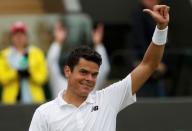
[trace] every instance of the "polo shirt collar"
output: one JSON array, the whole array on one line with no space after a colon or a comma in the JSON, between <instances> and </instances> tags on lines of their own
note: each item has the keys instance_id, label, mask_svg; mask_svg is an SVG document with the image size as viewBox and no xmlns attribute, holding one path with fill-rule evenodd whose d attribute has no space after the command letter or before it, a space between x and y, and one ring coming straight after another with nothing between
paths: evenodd
<instances>
[{"instance_id":1,"label":"polo shirt collar","mask_svg":"<svg viewBox=\"0 0 192 131\"><path fill-rule=\"evenodd\" d=\"M95 103L95 98L94 100L95 95L92 93L90 93L85 101L86 103L90 103L91 104Z\"/></svg>"},{"instance_id":2,"label":"polo shirt collar","mask_svg":"<svg viewBox=\"0 0 192 131\"><path fill-rule=\"evenodd\" d=\"M57 97L57 101L59 105L60 106L64 106L69 104L63 99L63 97L65 90L63 90L59 92ZM85 103L90 104L96 103L95 102L95 98L94 100L95 95L92 93L90 93L85 101Z\"/></svg>"},{"instance_id":3,"label":"polo shirt collar","mask_svg":"<svg viewBox=\"0 0 192 131\"><path fill-rule=\"evenodd\" d=\"M64 95L65 90L63 90L59 92L57 97L57 101L60 107L61 106L67 105L68 104L64 101L63 97L63 93Z\"/></svg>"}]
</instances>

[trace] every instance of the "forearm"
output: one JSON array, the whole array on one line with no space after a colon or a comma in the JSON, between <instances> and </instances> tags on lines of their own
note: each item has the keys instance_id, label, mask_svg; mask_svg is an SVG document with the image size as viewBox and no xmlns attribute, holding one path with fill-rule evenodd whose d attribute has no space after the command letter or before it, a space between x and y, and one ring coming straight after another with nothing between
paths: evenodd
<instances>
[{"instance_id":1,"label":"forearm","mask_svg":"<svg viewBox=\"0 0 192 131\"><path fill-rule=\"evenodd\" d=\"M47 65L43 54L39 52L39 55L38 53L36 63L30 65L29 68L30 78L29 76L30 81L31 81L37 84L42 85L47 81L48 74Z\"/></svg>"},{"instance_id":2,"label":"forearm","mask_svg":"<svg viewBox=\"0 0 192 131\"><path fill-rule=\"evenodd\" d=\"M132 90L133 94L137 92L139 89L152 74L155 71L159 64L162 58L164 50L165 45L160 46L156 45L152 42L151 43L148 48L141 63L131 72L132 82L132 88L133 86Z\"/></svg>"},{"instance_id":3,"label":"forearm","mask_svg":"<svg viewBox=\"0 0 192 131\"><path fill-rule=\"evenodd\" d=\"M150 67L152 73L155 69L156 69L161 61L161 60L163 56L165 45L160 45L162 46L157 45L152 42L151 43L148 48L145 54L141 63L142 64L143 64Z\"/></svg>"},{"instance_id":4,"label":"forearm","mask_svg":"<svg viewBox=\"0 0 192 131\"><path fill-rule=\"evenodd\" d=\"M101 56L102 58L102 64L100 68L100 70L103 70L99 73L105 72L103 73L105 74L109 73L110 69L110 64L106 49L105 48L103 44L100 44L96 46L95 49Z\"/></svg>"},{"instance_id":5,"label":"forearm","mask_svg":"<svg viewBox=\"0 0 192 131\"><path fill-rule=\"evenodd\" d=\"M46 70L44 69L42 69L38 70L34 71L36 72L32 71L30 72L34 72L29 74L31 74L29 78L31 82L35 83L39 85L42 85L46 83L48 76L48 74Z\"/></svg>"},{"instance_id":6,"label":"forearm","mask_svg":"<svg viewBox=\"0 0 192 131\"><path fill-rule=\"evenodd\" d=\"M47 61L49 65L51 65L57 63L58 63L60 53L61 49L61 47L58 43L54 42L51 46L48 52L47 57Z\"/></svg>"},{"instance_id":7,"label":"forearm","mask_svg":"<svg viewBox=\"0 0 192 131\"><path fill-rule=\"evenodd\" d=\"M151 70L154 71L158 66L162 58L164 51L165 45L167 41L167 35L168 29L167 24L165 25L157 25L157 26L154 32L152 39L152 41L147 50L142 61L142 64L148 64L146 65L150 66Z\"/></svg>"},{"instance_id":8,"label":"forearm","mask_svg":"<svg viewBox=\"0 0 192 131\"><path fill-rule=\"evenodd\" d=\"M146 52L143 58L143 59L139 65L135 68L131 74L132 80L132 88L133 93L137 92L139 89L144 83L152 74L155 71L159 64L163 56L165 46L167 35L167 29L169 28L164 28L166 29L160 30L156 29L153 36L153 39Z\"/></svg>"},{"instance_id":9,"label":"forearm","mask_svg":"<svg viewBox=\"0 0 192 131\"><path fill-rule=\"evenodd\" d=\"M13 81L17 81L18 79L18 74L16 70L8 68L3 68L3 64L0 68L0 83L3 83L1 84L6 85L12 83ZM1 66L1 62L0 64Z\"/></svg>"}]
</instances>

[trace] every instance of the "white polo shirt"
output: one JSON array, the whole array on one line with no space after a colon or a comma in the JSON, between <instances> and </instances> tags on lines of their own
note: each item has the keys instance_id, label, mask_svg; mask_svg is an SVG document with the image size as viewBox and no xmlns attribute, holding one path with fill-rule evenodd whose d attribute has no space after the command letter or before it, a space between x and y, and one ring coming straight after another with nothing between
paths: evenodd
<instances>
[{"instance_id":1,"label":"white polo shirt","mask_svg":"<svg viewBox=\"0 0 192 131\"><path fill-rule=\"evenodd\" d=\"M119 111L136 101L136 95L132 95L131 82L131 75L129 75L121 81L115 83L104 89L89 95L85 102L82 103L78 108L71 104L67 104L63 99L63 92L60 92L55 100L49 102L44 104L37 108L32 119L29 131L116 131L116 118Z\"/></svg>"}]
</instances>

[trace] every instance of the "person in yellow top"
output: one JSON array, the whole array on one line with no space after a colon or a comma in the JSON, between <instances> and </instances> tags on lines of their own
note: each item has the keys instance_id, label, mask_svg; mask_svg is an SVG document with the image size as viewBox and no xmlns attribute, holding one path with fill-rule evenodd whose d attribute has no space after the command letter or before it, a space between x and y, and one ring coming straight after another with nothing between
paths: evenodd
<instances>
[{"instance_id":1,"label":"person in yellow top","mask_svg":"<svg viewBox=\"0 0 192 131\"><path fill-rule=\"evenodd\" d=\"M12 45L9 47L5 49L0 52L0 83L1 83L3 87L2 92L2 103L4 104L8 104L25 103L23 104L40 103L45 102L45 96L43 86L47 81L47 76L48 76L46 63L44 55L42 51L38 48L33 46L29 46L28 44L27 27L23 22L16 22L12 24L11 29L11 35Z\"/></svg>"}]
</instances>

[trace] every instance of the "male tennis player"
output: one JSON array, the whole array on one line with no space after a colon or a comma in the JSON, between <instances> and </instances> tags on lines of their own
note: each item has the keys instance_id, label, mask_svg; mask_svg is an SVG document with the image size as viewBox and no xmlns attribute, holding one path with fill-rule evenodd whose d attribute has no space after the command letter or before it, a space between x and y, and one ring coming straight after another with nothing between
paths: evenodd
<instances>
[{"instance_id":1,"label":"male tennis player","mask_svg":"<svg viewBox=\"0 0 192 131\"><path fill-rule=\"evenodd\" d=\"M66 77L68 81L68 85L67 89L59 93L57 98L54 100L44 104L37 108L35 112L30 126L29 131L115 131L116 127L116 118L118 113L124 108L136 101L136 93L155 70L160 62L162 58L167 37L168 26L169 20L169 7L165 5L155 5L153 9L154 10L144 9L144 12L149 13L153 18L157 24L151 43L148 48L141 63L129 74L122 80L109 86L102 90L96 92L92 94L91 92L94 88L101 63L101 57L98 53L91 49L86 47L80 47L72 51L64 68L64 72Z\"/></svg>"}]
</instances>

